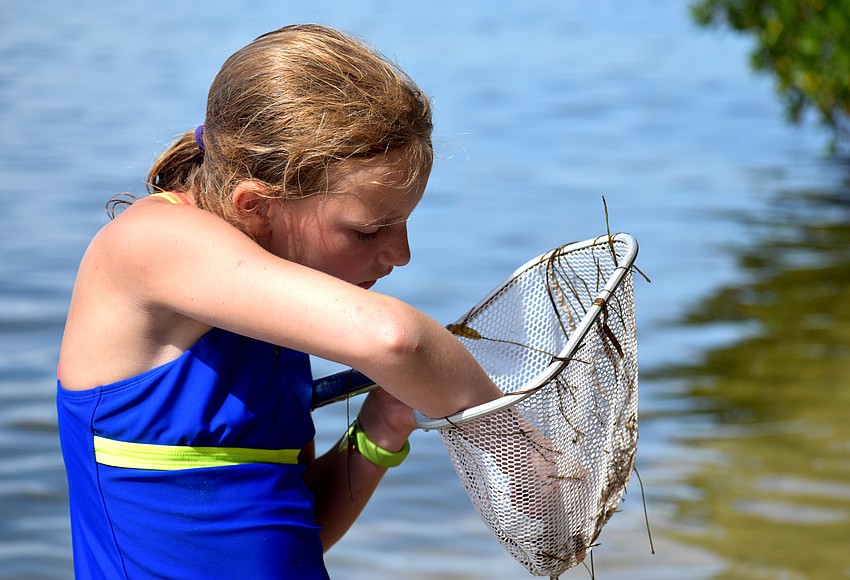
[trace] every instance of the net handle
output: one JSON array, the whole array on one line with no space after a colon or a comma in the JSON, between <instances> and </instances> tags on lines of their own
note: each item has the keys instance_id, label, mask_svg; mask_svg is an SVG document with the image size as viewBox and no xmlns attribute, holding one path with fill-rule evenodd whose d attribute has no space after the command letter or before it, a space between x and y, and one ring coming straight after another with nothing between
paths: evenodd
<instances>
[{"instance_id":1,"label":"net handle","mask_svg":"<svg viewBox=\"0 0 850 580\"><path fill-rule=\"evenodd\" d=\"M595 238L562 246L529 261L518 269L501 284L495 288L463 317L459 322L484 306L507 285L513 280L527 270L536 266L555 255L563 255L601 244L610 244L613 253L613 242L619 242L625 244L623 255L617 255L617 265L608 278L555 361L535 377L522 386L516 393L507 394L500 398L465 410L443 418L431 418L415 411L415 422L425 431L442 429L483 417L514 406L533 394L541 386L545 384L562 371L600 315L608 300L631 269L638 252L637 240L628 233L618 233L611 236L605 235Z\"/></svg>"}]
</instances>

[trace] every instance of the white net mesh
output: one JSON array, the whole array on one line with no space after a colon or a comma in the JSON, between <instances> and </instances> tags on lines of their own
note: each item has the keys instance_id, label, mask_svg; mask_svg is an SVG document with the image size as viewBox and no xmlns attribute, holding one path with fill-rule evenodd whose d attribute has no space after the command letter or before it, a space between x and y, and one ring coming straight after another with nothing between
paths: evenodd
<instances>
[{"instance_id":1,"label":"white net mesh","mask_svg":"<svg viewBox=\"0 0 850 580\"><path fill-rule=\"evenodd\" d=\"M505 393L520 392L547 371L556 373L514 406L440 428L441 437L474 506L507 551L534 575L555 576L582 561L619 503L633 468L637 439L637 401L638 379L631 265L637 247L629 235L564 247L527 268L451 328Z\"/></svg>"}]
</instances>

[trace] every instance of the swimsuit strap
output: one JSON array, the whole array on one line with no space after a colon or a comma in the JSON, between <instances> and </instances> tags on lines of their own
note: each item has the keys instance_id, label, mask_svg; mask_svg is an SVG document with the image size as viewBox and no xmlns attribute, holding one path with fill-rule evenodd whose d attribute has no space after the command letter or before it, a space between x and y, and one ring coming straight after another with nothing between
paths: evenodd
<instances>
[{"instance_id":1,"label":"swimsuit strap","mask_svg":"<svg viewBox=\"0 0 850 580\"><path fill-rule=\"evenodd\" d=\"M181 193L177 192L160 192L149 195L152 197L160 197L165 199L171 203L177 205L192 205L188 198Z\"/></svg>"}]
</instances>

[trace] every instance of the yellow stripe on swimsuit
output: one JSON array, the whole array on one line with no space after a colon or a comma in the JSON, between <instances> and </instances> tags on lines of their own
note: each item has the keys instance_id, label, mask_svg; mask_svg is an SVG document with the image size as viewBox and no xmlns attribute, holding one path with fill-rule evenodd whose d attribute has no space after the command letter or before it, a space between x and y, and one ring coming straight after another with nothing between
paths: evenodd
<instances>
[{"instance_id":1,"label":"yellow stripe on swimsuit","mask_svg":"<svg viewBox=\"0 0 850 580\"><path fill-rule=\"evenodd\" d=\"M174 192L159 192L151 194L151 197L160 197L167 200L172 204L179 205L189 205L189 201L184 195Z\"/></svg>"},{"instance_id":2,"label":"yellow stripe on swimsuit","mask_svg":"<svg viewBox=\"0 0 850 580\"><path fill-rule=\"evenodd\" d=\"M116 467L167 471L203 468L255 463L296 464L300 450L296 449L261 449L226 447L200 447L163 445L125 442L94 436L94 450L97 463L104 465Z\"/></svg>"}]
</instances>

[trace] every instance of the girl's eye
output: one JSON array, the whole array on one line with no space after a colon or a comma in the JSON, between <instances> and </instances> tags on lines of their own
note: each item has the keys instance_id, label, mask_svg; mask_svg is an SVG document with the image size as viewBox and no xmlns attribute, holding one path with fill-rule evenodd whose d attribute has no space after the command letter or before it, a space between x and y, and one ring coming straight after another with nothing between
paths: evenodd
<instances>
[{"instance_id":1,"label":"girl's eye","mask_svg":"<svg viewBox=\"0 0 850 580\"><path fill-rule=\"evenodd\" d=\"M381 229L380 227L375 230L370 232L366 232L355 230L356 236L359 240L363 241L367 241L376 239L380 235Z\"/></svg>"}]
</instances>

